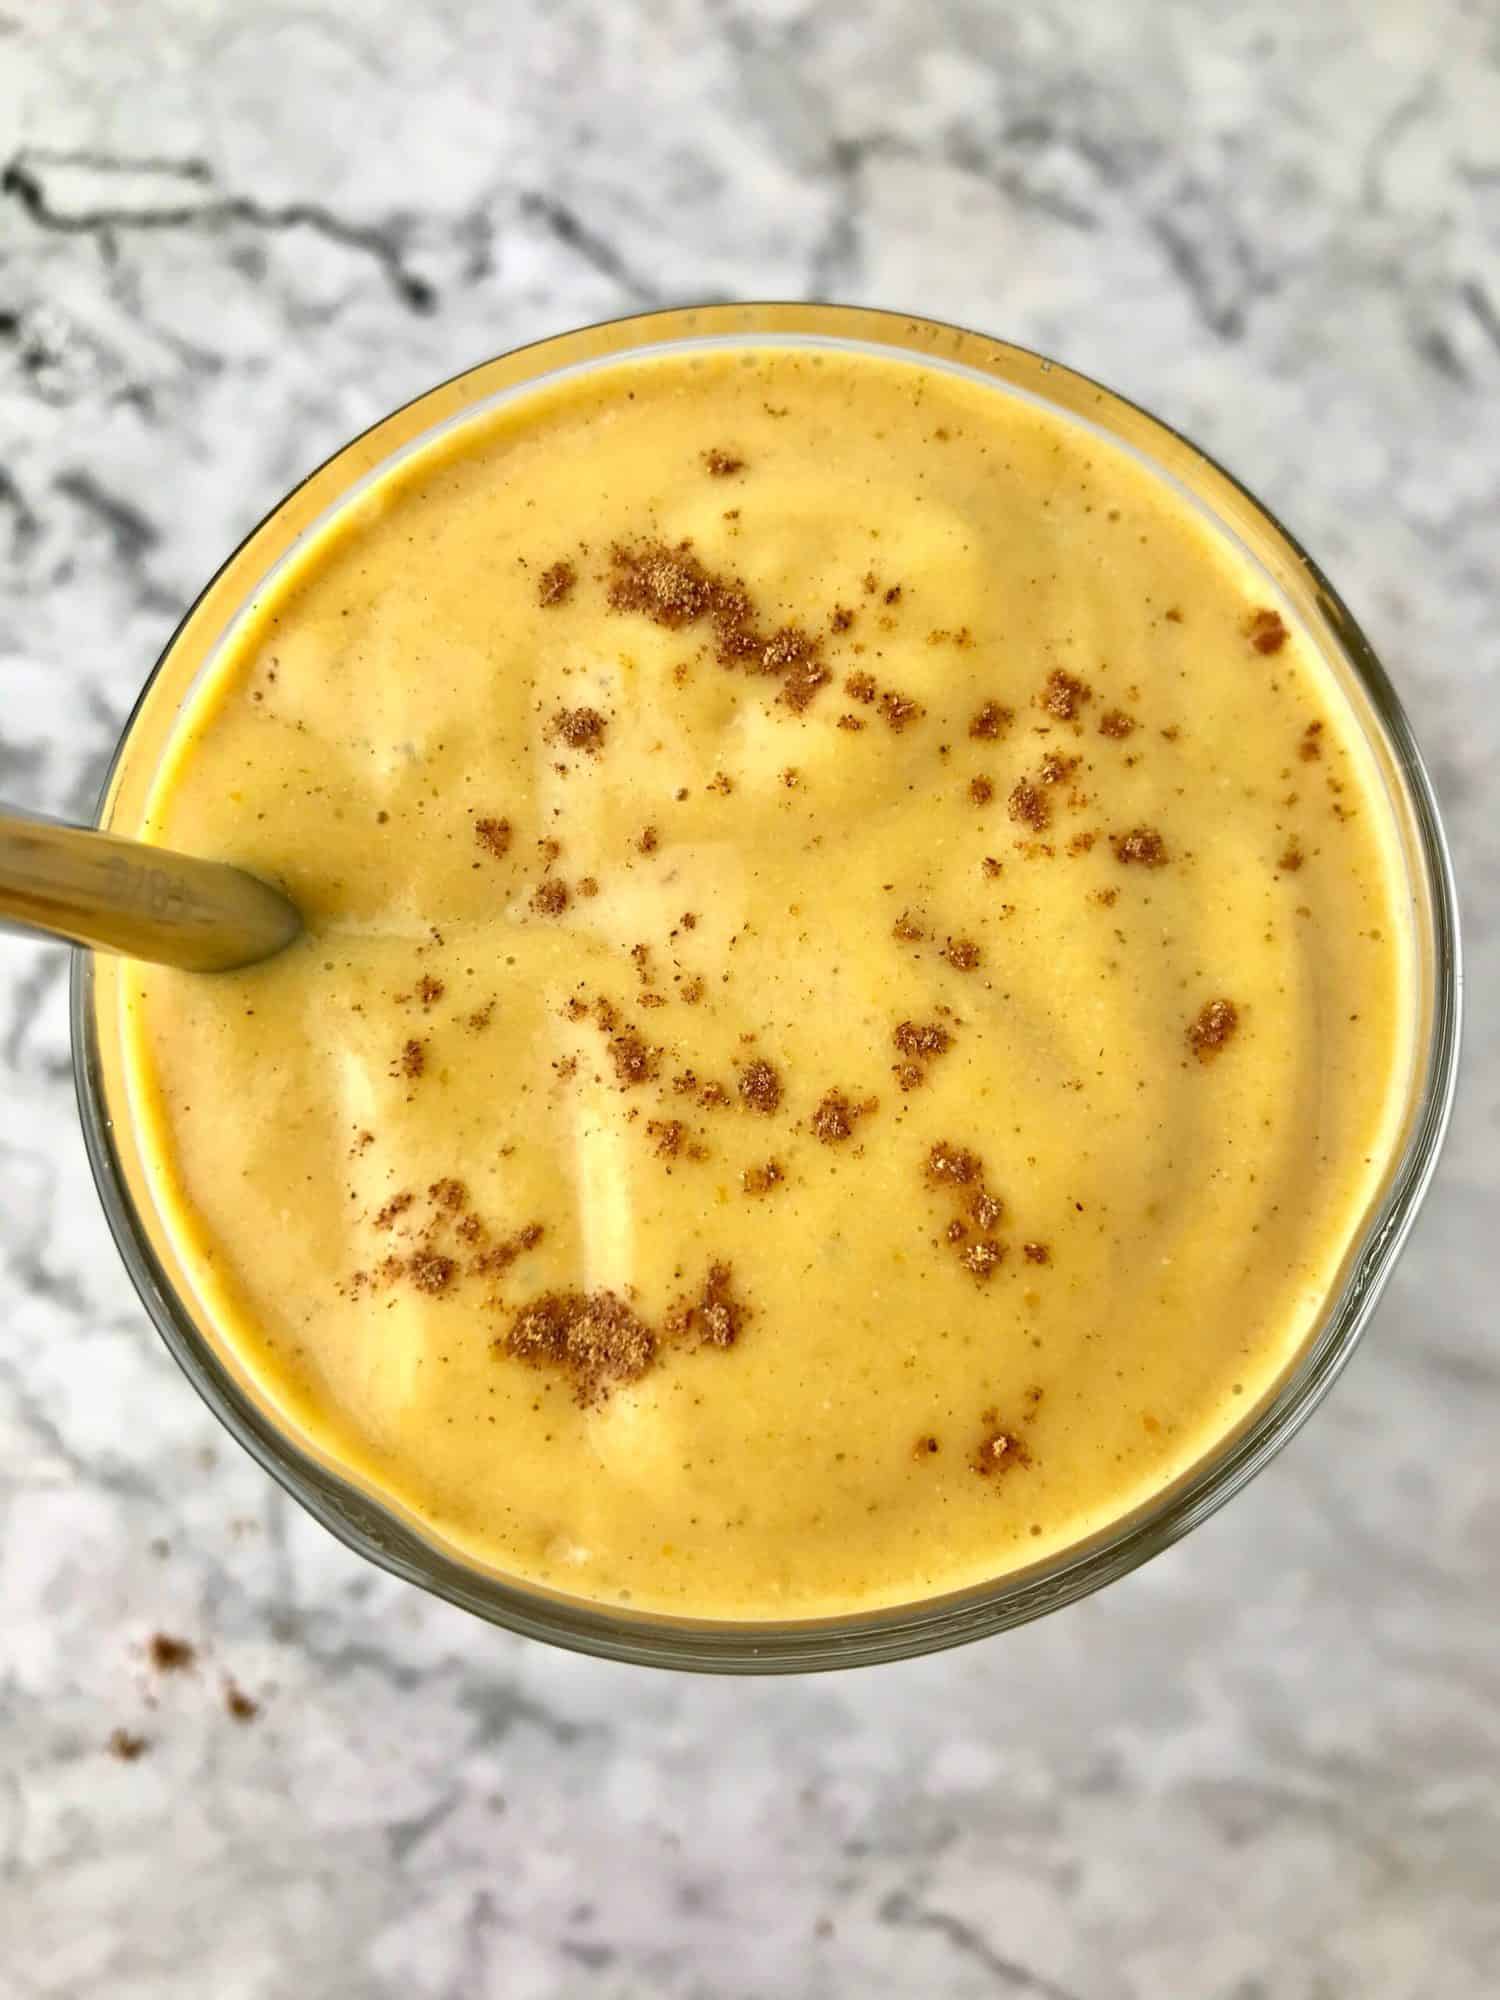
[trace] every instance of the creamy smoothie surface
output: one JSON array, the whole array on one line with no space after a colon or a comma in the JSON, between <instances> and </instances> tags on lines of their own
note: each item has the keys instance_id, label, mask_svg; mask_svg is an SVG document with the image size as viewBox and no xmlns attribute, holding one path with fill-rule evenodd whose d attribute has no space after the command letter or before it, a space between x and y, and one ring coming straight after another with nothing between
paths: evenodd
<instances>
[{"instance_id":1,"label":"creamy smoothie surface","mask_svg":"<svg viewBox=\"0 0 1500 2000\"><path fill-rule=\"evenodd\" d=\"M1412 934L1390 804L1339 687L1258 573L1174 487L1084 427L977 380L875 354L753 347L672 353L566 377L465 422L350 501L261 593L186 709L155 789L147 835L282 880L308 915L308 936L268 965L214 978L132 967L126 997L134 1117L203 1320L288 1426L472 1560L610 1604L756 1619L870 1608L984 1581L1105 1528L1215 1447L1298 1357L1388 1165L1409 1057Z\"/></svg>"}]
</instances>

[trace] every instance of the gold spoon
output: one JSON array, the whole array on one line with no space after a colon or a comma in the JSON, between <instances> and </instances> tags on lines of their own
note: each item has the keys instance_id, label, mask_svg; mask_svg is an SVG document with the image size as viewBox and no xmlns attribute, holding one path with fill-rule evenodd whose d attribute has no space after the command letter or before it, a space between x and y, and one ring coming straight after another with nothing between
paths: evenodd
<instances>
[{"instance_id":1,"label":"gold spoon","mask_svg":"<svg viewBox=\"0 0 1500 2000\"><path fill-rule=\"evenodd\" d=\"M249 965L277 953L299 935L303 921L288 897L249 873L228 864L197 859L145 843L0 809L0 925L49 934L77 944L197 971L221 971Z\"/></svg>"}]
</instances>

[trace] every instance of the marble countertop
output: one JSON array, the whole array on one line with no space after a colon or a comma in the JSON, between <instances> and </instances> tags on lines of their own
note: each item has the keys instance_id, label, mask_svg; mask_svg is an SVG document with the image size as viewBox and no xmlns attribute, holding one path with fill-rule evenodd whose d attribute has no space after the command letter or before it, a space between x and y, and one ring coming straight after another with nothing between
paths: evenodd
<instances>
[{"instance_id":1,"label":"marble countertop","mask_svg":"<svg viewBox=\"0 0 1500 2000\"><path fill-rule=\"evenodd\" d=\"M62 952L10 938L0 944L0 1994L147 2000L472 2000L1035 1996L1041 2000L1479 2000L1500 1990L1499 1360L1500 1030L1475 1008L1460 1109L1436 1191L1361 1354L1318 1419L1246 1496L1170 1554L1088 1604L994 1643L908 1666L799 1682L725 1684L614 1668L516 1642L369 1570L294 1509L222 1434L171 1365L128 1288L93 1198L72 1107ZM1432 761L1465 886L1473 991L1500 969L1500 541L1500 22L1478 1L984 6L979 0L606 0L214 6L209 0L3 0L0 37L0 795L65 815L88 811L111 745L162 640L219 558L286 487L356 429L438 378L521 339L650 303L718 295L821 295L925 309L1047 349L1146 402L1235 467L1329 566L1390 666ZM152 1666L154 1631L198 1648L191 1671ZM146 1739L133 1762L107 1753L115 1729Z\"/></svg>"}]
</instances>

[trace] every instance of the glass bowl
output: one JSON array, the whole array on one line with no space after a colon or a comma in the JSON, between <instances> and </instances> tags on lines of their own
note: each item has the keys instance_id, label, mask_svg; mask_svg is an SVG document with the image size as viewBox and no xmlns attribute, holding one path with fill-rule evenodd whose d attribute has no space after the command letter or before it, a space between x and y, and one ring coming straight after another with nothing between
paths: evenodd
<instances>
[{"instance_id":1,"label":"glass bowl","mask_svg":"<svg viewBox=\"0 0 1500 2000\"><path fill-rule=\"evenodd\" d=\"M244 540L188 612L157 663L117 747L98 811L99 826L132 832L184 697L247 600L295 545L354 490L444 427L548 377L664 347L710 343L848 346L914 358L988 379L1108 435L1178 485L1257 561L1287 599L1340 685L1380 767L1399 829L1409 883L1418 969L1417 1022L1403 1123L1389 1169L1348 1252L1327 1313L1281 1381L1212 1452L1162 1491L1091 1539L976 1588L853 1615L772 1622L705 1621L604 1606L505 1576L441 1546L413 1517L286 1432L251 1379L186 1306L192 1290L150 1194L125 1094L118 961L77 954L71 999L75 1078L88 1155L107 1218L132 1280L163 1340L200 1395L240 1444L324 1526L368 1560L488 1620L535 1639L622 1661L704 1671L759 1673L842 1668L923 1654L1001 1631L1085 1596L1166 1548L1236 1493L1300 1427L1332 1385L1370 1319L1434 1172L1454 1093L1459 1046L1460 960L1455 884L1431 786L1398 699L1363 635L1326 579L1283 527L1232 478L1173 430L1098 384L1027 350L936 322L865 309L799 304L750 304L677 309L630 317L545 340L475 367L388 416L313 472Z\"/></svg>"}]
</instances>

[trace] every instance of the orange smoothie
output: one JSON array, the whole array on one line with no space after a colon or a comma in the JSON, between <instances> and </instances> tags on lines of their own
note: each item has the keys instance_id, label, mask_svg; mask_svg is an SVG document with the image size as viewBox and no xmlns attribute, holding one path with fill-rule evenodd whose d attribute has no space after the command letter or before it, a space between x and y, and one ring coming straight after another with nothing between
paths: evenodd
<instances>
[{"instance_id":1,"label":"orange smoothie","mask_svg":"<svg viewBox=\"0 0 1500 2000\"><path fill-rule=\"evenodd\" d=\"M748 1620L840 1613L910 1601L1004 1575L1107 1527L1211 1452L1297 1361L1390 1161L1411 1054L1413 945L1393 815L1371 755L1330 671L1251 562L1176 488L1120 447L1022 397L931 364L854 352L753 345L645 357L564 376L466 420L377 479L310 536L243 615L185 708L149 804L147 836L281 881L308 916L307 935L266 965L212 978L132 965L126 991L132 1111L201 1317L300 1436L477 1564L609 1604Z\"/></svg>"}]
</instances>

